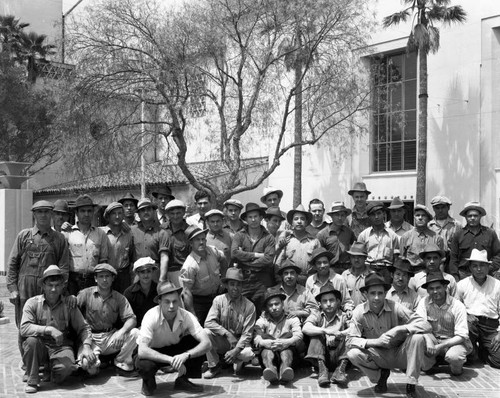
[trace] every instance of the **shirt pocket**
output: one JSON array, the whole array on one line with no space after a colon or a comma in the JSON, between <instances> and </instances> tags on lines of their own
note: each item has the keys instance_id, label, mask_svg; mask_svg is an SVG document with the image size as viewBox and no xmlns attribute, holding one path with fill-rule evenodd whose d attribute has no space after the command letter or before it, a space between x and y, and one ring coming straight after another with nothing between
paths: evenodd
<instances>
[{"instance_id":1,"label":"shirt pocket","mask_svg":"<svg viewBox=\"0 0 500 398\"><path fill-rule=\"evenodd\" d=\"M85 245L81 244L71 244L70 247L71 256L74 257L83 257L83 252L84 248L82 247Z\"/></svg>"},{"instance_id":2,"label":"shirt pocket","mask_svg":"<svg viewBox=\"0 0 500 398\"><path fill-rule=\"evenodd\" d=\"M100 255L101 249L101 245L96 243L94 243L92 249L92 256L96 259L98 259Z\"/></svg>"}]
</instances>

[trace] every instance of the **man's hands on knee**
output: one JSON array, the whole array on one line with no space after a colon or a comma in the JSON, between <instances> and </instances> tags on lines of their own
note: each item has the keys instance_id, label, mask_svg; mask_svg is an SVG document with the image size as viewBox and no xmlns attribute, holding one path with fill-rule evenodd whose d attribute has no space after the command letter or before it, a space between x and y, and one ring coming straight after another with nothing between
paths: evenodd
<instances>
[{"instance_id":1,"label":"man's hands on knee","mask_svg":"<svg viewBox=\"0 0 500 398\"><path fill-rule=\"evenodd\" d=\"M189 354L186 352L179 354L172 357L172 360L171 365L176 371L180 372L181 368L183 367L185 362L189 359Z\"/></svg>"}]
</instances>

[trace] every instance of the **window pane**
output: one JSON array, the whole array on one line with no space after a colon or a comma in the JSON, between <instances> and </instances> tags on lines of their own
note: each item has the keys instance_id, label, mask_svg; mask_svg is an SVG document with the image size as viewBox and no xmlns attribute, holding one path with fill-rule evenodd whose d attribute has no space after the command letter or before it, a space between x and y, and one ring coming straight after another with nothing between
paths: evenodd
<instances>
[{"instance_id":1,"label":"window pane","mask_svg":"<svg viewBox=\"0 0 500 398\"><path fill-rule=\"evenodd\" d=\"M416 79L417 75L417 57L415 52L413 52L408 55L405 55L404 59L405 65L405 74L404 78L407 79Z\"/></svg>"},{"instance_id":2,"label":"window pane","mask_svg":"<svg viewBox=\"0 0 500 398\"><path fill-rule=\"evenodd\" d=\"M398 143L393 143L391 146L391 170L402 170L402 145L399 141Z\"/></svg>"},{"instance_id":3,"label":"window pane","mask_svg":"<svg viewBox=\"0 0 500 398\"><path fill-rule=\"evenodd\" d=\"M404 114L402 113L393 113L391 116L391 141L400 141L402 140L404 124Z\"/></svg>"},{"instance_id":4,"label":"window pane","mask_svg":"<svg viewBox=\"0 0 500 398\"><path fill-rule=\"evenodd\" d=\"M404 144L404 170L415 170L416 168L416 141L406 141Z\"/></svg>"},{"instance_id":5,"label":"window pane","mask_svg":"<svg viewBox=\"0 0 500 398\"><path fill-rule=\"evenodd\" d=\"M405 92L404 96L405 102L405 108L406 110L411 109L416 109L417 91L416 86L418 81L414 80L410 80L412 81L406 81L405 84Z\"/></svg>"},{"instance_id":6,"label":"window pane","mask_svg":"<svg viewBox=\"0 0 500 398\"><path fill-rule=\"evenodd\" d=\"M416 123L416 112L414 109L413 111L409 111L405 112L405 124L404 139L407 140L414 140L417 138L416 129L417 128Z\"/></svg>"},{"instance_id":7,"label":"window pane","mask_svg":"<svg viewBox=\"0 0 500 398\"><path fill-rule=\"evenodd\" d=\"M391 109L389 110L393 112L396 111L401 110L403 105L402 102L402 84L398 83L394 84L391 84L390 86L391 104L390 102Z\"/></svg>"}]
</instances>

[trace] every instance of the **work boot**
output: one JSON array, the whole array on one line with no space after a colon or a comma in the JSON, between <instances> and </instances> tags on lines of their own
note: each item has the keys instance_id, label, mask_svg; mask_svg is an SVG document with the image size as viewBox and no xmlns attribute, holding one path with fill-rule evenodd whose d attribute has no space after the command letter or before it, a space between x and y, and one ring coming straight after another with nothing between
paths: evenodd
<instances>
[{"instance_id":1,"label":"work boot","mask_svg":"<svg viewBox=\"0 0 500 398\"><path fill-rule=\"evenodd\" d=\"M416 389L416 385L412 384L407 384L406 387L406 397L409 398L416 398L417 396Z\"/></svg>"},{"instance_id":2,"label":"work boot","mask_svg":"<svg viewBox=\"0 0 500 398\"><path fill-rule=\"evenodd\" d=\"M330 384L328 370L324 361L325 360L318 359L318 385L321 387L328 387Z\"/></svg>"},{"instance_id":3,"label":"work boot","mask_svg":"<svg viewBox=\"0 0 500 398\"><path fill-rule=\"evenodd\" d=\"M218 364L213 367L209 367L203 374L203 378L206 379L211 379L215 377L221 372L221 368L219 364Z\"/></svg>"},{"instance_id":4,"label":"work boot","mask_svg":"<svg viewBox=\"0 0 500 398\"><path fill-rule=\"evenodd\" d=\"M346 368L348 364L348 360L346 359L342 359L332 375L331 380L331 382L342 386L347 386L348 382L348 380L346 372Z\"/></svg>"},{"instance_id":5,"label":"work boot","mask_svg":"<svg viewBox=\"0 0 500 398\"><path fill-rule=\"evenodd\" d=\"M388 369L381 369L381 374L379 379L378 382L374 388L374 392L379 393L383 393L387 392L387 381L390 375L390 370Z\"/></svg>"}]
</instances>

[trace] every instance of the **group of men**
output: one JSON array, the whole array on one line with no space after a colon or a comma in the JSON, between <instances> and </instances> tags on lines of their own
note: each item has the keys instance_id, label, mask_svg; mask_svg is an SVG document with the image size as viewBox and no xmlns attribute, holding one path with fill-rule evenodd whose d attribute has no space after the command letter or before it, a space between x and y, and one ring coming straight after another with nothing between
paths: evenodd
<instances>
[{"instance_id":1,"label":"group of men","mask_svg":"<svg viewBox=\"0 0 500 398\"><path fill-rule=\"evenodd\" d=\"M351 209L336 201L327 213L323 201L314 198L307 209L301 205L285 213L280 209L283 190L265 187L260 204L230 199L224 202L222 211L212 207L211 193L199 190L194 197L198 212L187 218L186 205L165 188L153 192L154 201L129 194L105 207L106 227L93 226L96 205L88 194L78 197L73 207L78 222L69 225L70 207L63 201L34 203L32 210L36 226L19 232L8 263L8 287L15 307L27 393L37 392L41 380L61 382L78 369L94 376L111 358L120 376L142 376L142 393L148 397L156 391L155 374L160 370L178 372L174 388L198 393L203 387L188 380L192 377L216 378L229 365L237 375L248 362L263 367L263 378L272 384L292 382L297 364L309 363L321 388L333 383L347 387L349 365L359 367L375 384L374 392L385 393L391 369L403 369L407 376L407 397L415 397L419 374L445 361L453 375L461 375L465 361L483 360L500 369L500 242L494 230L480 224L487 211L477 202L469 202L460 213L466 220L464 227L449 215L451 201L442 195L431 199L432 212L420 203L414 207L414 226L404 219L408 207L396 196L387 208L382 202L368 201L369 192L361 181L348 192L355 204Z\"/></svg>"}]
</instances>

